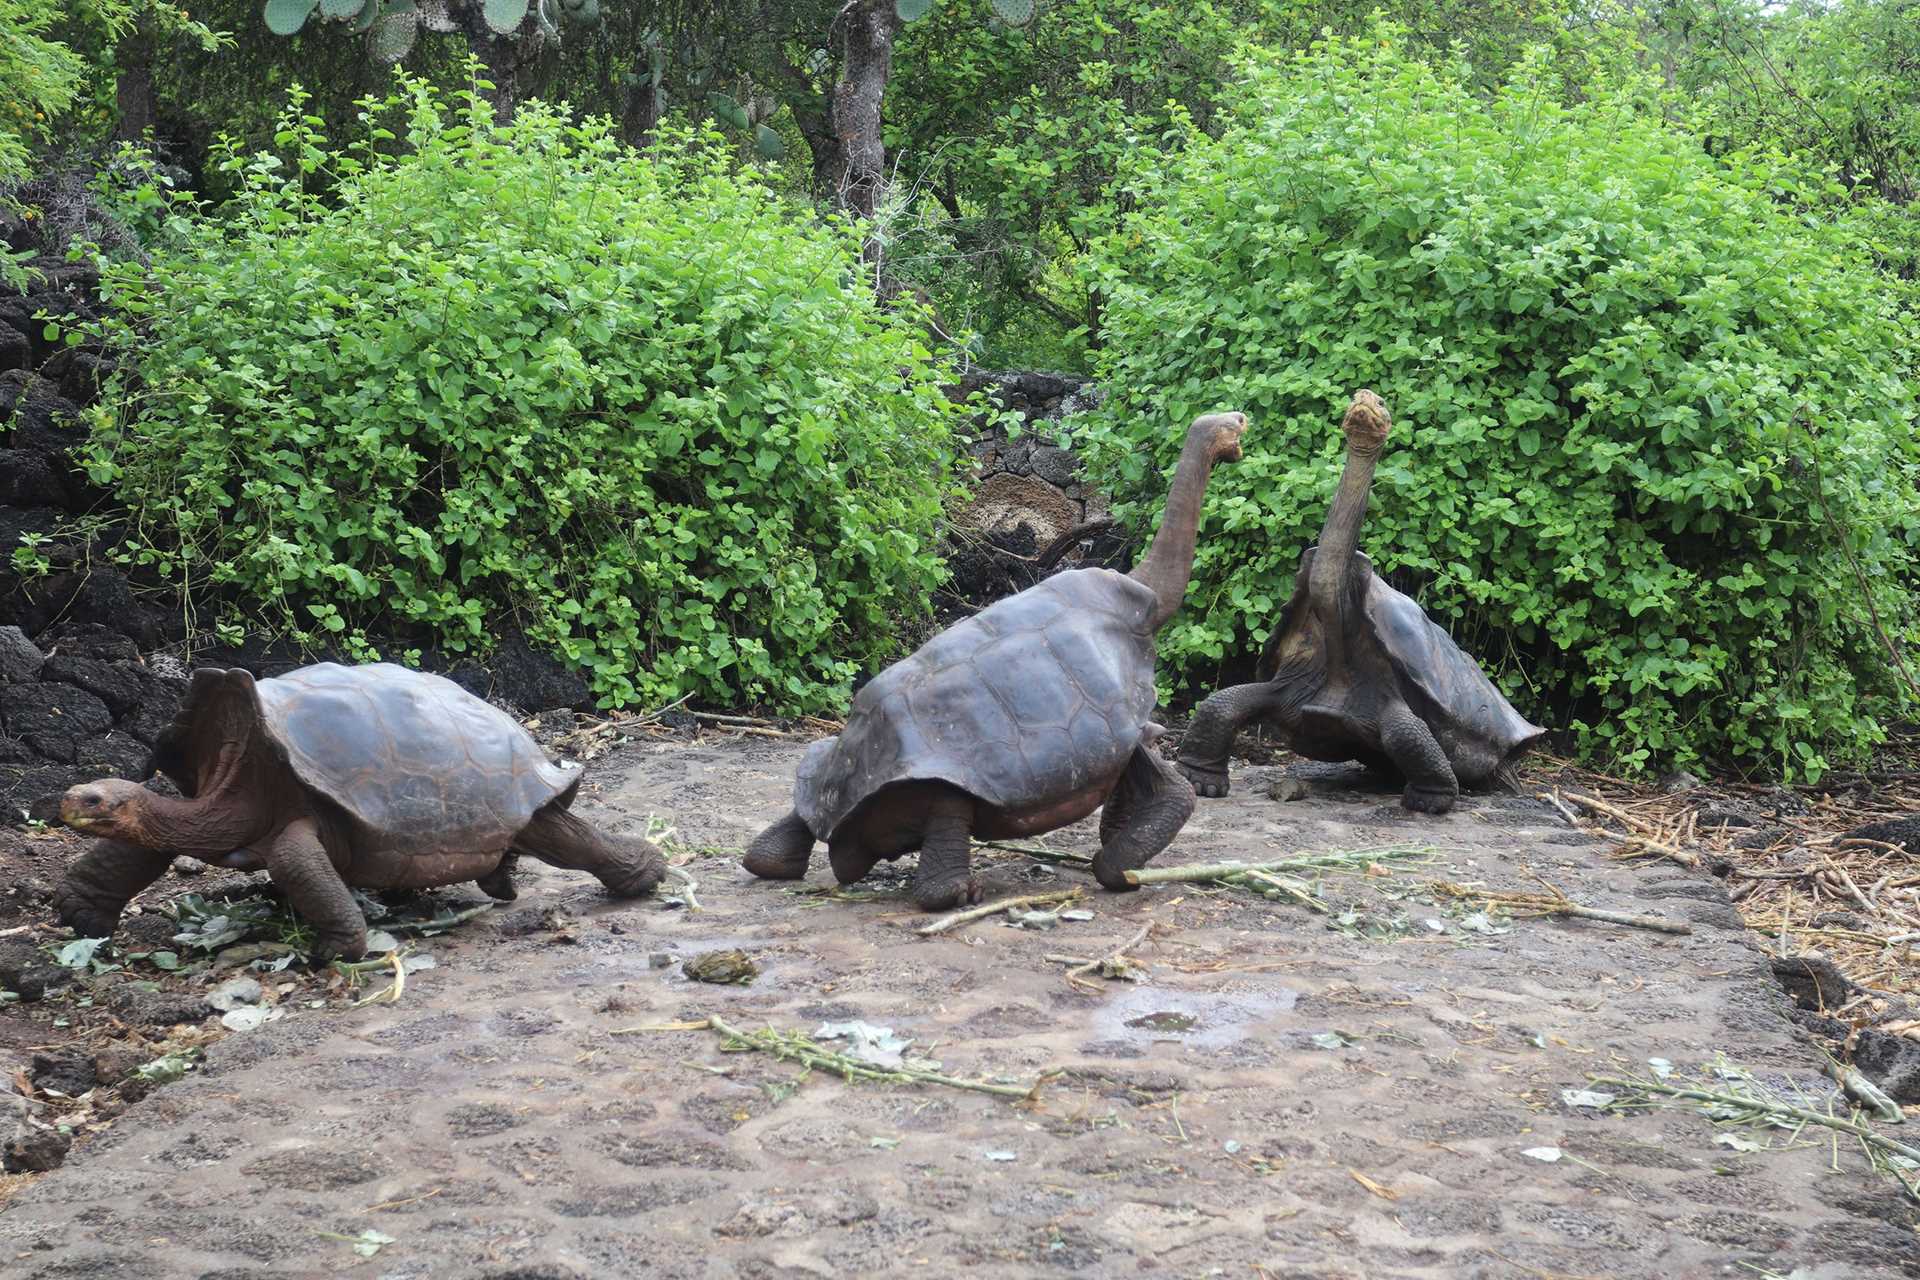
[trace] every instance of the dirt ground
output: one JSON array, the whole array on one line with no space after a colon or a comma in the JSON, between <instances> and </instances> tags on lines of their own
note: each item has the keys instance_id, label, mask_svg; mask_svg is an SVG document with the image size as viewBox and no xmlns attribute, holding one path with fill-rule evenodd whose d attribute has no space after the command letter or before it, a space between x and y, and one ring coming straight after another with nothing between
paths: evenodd
<instances>
[{"instance_id":1,"label":"dirt ground","mask_svg":"<svg viewBox=\"0 0 1920 1280\"><path fill-rule=\"evenodd\" d=\"M805 890L755 881L735 865L740 845L785 810L800 741L750 738L630 745L597 761L581 809L627 829L667 818L703 910L608 902L585 876L522 864L520 900L422 944L438 965L409 977L400 1001L363 1006L292 983L277 1021L212 1042L199 1066L79 1141L63 1167L22 1184L0 1213L0 1273L28 1278L327 1276L511 1278L1122 1275L1292 1277L1920 1277L1912 1206L1848 1142L1717 1126L1689 1108L1600 1113L1562 1098L1598 1074L1698 1073L1720 1063L1819 1101L1833 1091L1760 950L1713 879L1668 865L1616 862L1547 807L1520 797L1476 797L1442 820L1410 815L1357 772L1283 764L1237 766L1232 797L1206 802L1157 866L1424 842L1437 848L1429 865L1324 880L1330 915L1232 890L1181 884L1107 895L1081 873L982 848L993 895L1086 886L1093 919L1030 932L993 919L923 939L896 869L838 898L821 856ZM847 1082L757 1053L725 1053L712 1030L637 1030L717 1015L736 1027L804 1031L851 1018L890 1027L955 1077L1043 1083L1032 1103L935 1086ZM1690 923L1686 936L1579 921L1478 919L1423 890L1434 878L1530 890L1538 874L1583 903ZM1151 924L1146 981L1073 986L1052 954L1099 957ZM10 1074L47 1018L98 993L70 994L0 1020L0 1063ZM696 983L677 961L721 947L746 950L762 969L751 986ZM37 875L71 846L47 835L15 855ZM1308 797L1283 804L1266 793L1283 771L1311 780ZM1049 846L1091 853L1091 822L1046 839ZM368 1230L389 1239L369 1258L354 1251ZM169 876L154 896L207 887Z\"/></svg>"}]
</instances>

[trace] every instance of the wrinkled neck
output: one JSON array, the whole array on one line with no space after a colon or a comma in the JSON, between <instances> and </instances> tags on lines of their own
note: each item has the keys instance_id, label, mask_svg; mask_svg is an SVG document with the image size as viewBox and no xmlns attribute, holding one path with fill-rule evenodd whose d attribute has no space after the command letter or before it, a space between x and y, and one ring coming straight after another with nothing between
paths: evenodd
<instances>
[{"instance_id":1,"label":"wrinkled neck","mask_svg":"<svg viewBox=\"0 0 1920 1280\"><path fill-rule=\"evenodd\" d=\"M133 818L131 840L142 846L212 860L261 838L267 826L258 808L236 792L189 800L149 793Z\"/></svg>"},{"instance_id":2,"label":"wrinkled neck","mask_svg":"<svg viewBox=\"0 0 1920 1280\"><path fill-rule=\"evenodd\" d=\"M1151 547L1129 576L1152 589L1158 599L1149 624L1153 631L1160 629L1179 608L1189 583L1202 504L1213 463L1211 441L1191 436L1182 450L1159 528Z\"/></svg>"},{"instance_id":3,"label":"wrinkled neck","mask_svg":"<svg viewBox=\"0 0 1920 1280\"><path fill-rule=\"evenodd\" d=\"M1320 535L1312 567L1310 584L1314 597L1323 605L1335 603L1339 587L1351 570L1351 562L1368 504L1371 480L1380 455L1380 448L1367 448L1350 444L1343 472Z\"/></svg>"}]
</instances>

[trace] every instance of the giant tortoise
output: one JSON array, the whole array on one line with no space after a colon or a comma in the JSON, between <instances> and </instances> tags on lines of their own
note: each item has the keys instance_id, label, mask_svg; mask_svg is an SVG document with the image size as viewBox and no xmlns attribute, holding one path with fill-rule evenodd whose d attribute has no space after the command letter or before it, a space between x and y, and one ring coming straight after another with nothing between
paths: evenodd
<instances>
[{"instance_id":1,"label":"giant tortoise","mask_svg":"<svg viewBox=\"0 0 1920 1280\"><path fill-rule=\"evenodd\" d=\"M233 869L265 870L316 932L315 960L364 954L367 924L347 887L420 888L476 879L493 896L511 898L511 855L522 852L555 866L589 871L620 897L650 893L664 875L664 858L647 840L608 834L568 812L582 778L579 766L556 767L514 719L444 678L385 663L350 667L323 662L258 682L246 670L197 669L181 712L157 743L156 764L186 798L164 797L133 782L114 779L73 787L62 798L61 817L68 826L104 837L71 865L54 901L61 919L83 936L109 936L128 901L165 872L175 855L190 854Z\"/></svg>"},{"instance_id":2,"label":"giant tortoise","mask_svg":"<svg viewBox=\"0 0 1920 1280\"><path fill-rule=\"evenodd\" d=\"M1176 612L1188 585L1204 492L1214 463L1238 459L1246 418L1228 413L1201 417L1188 430L1158 533L1145 557L1128 575L1101 568L1063 571L955 625L870 681L856 696L843 733L811 746L798 769L792 812L755 837L743 864L763 878L796 879L806 874L816 839L827 843L832 870L842 884L860 880L878 861L921 850L911 896L922 909L937 910L978 898L982 889L970 873L969 839L1033 835L1070 824L1104 805L1094 874L1109 889L1126 889L1124 875L1165 849L1196 803L1192 789L1153 749L1154 635Z\"/></svg>"},{"instance_id":3,"label":"giant tortoise","mask_svg":"<svg viewBox=\"0 0 1920 1280\"><path fill-rule=\"evenodd\" d=\"M1462 785L1479 786L1506 778L1516 760L1546 732L1522 718L1470 657L1413 602L1374 573L1370 559L1356 549L1373 473L1391 427L1387 409L1370 390L1355 395L1343 422L1348 447L1343 473L1317 545L1302 555L1293 591L1256 669L1259 681L1216 691L1199 706L1178 752L1178 766L1203 797L1228 794L1227 759L1239 728L1255 719L1273 724L1297 754L1323 761L1357 760L1405 779L1402 803L1411 810L1439 814L1453 808Z\"/></svg>"}]
</instances>

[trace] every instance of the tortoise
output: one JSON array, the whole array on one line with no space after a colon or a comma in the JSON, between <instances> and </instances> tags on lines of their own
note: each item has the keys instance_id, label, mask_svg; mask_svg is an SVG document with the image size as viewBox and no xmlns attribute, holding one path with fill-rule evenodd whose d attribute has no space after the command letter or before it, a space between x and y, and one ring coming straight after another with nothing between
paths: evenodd
<instances>
[{"instance_id":1,"label":"tortoise","mask_svg":"<svg viewBox=\"0 0 1920 1280\"><path fill-rule=\"evenodd\" d=\"M1246 417L1226 412L1200 417L1187 432L1159 530L1147 554L1128 575L1099 567L1060 572L965 619L872 679L856 694L844 732L810 746L797 772L793 810L754 838L742 865L764 879L798 879L807 873L816 839L827 843L832 871L842 884L861 880L878 861L920 850L911 897L925 911L978 900L982 889L969 870L969 839L1031 835L1067 826L1103 806L1094 874L1108 889L1127 889L1123 874L1160 853L1184 824L1196 803L1192 789L1150 745L1161 729L1153 723L1155 634L1175 613L1188 585L1203 495L1214 464L1238 459Z\"/></svg>"},{"instance_id":2,"label":"tortoise","mask_svg":"<svg viewBox=\"0 0 1920 1280\"><path fill-rule=\"evenodd\" d=\"M1203 797L1228 794L1227 759L1235 734L1255 719L1274 725L1294 752L1318 761L1356 761L1406 780L1401 803L1410 810L1440 815L1453 809L1462 787L1511 782L1512 765L1546 732L1521 716L1466 653L1413 601L1377 576L1368 557L1356 549L1373 473L1392 425L1385 406L1370 390L1353 397L1343 424L1348 446L1343 473L1316 546L1302 554L1292 593L1256 667L1257 682L1218 690L1199 705L1178 753L1177 766Z\"/></svg>"},{"instance_id":3,"label":"tortoise","mask_svg":"<svg viewBox=\"0 0 1920 1280\"><path fill-rule=\"evenodd\" d=\"M617 897L651 893L664 874L664 857L645 839L610 835L568 812L584 775L579 766L555 766L516 720L445 678L385 663L350 666L322 662L257 682L246 670L196 669L179 715L156 743L156 767L177 785L185 799L164 797L134 782L114 779L73 787L62 796L61 819L71 828L103 837L71 865L53 901L60 918L84 937L109 936L128 901L164 873L176 854L189 854L235 870L265 870L316 932L315 962L364 955L367 926L347 887L420 888L475 880L493 897L511 899L513 854L595 874Z\"/></svg>"}]
</instances>

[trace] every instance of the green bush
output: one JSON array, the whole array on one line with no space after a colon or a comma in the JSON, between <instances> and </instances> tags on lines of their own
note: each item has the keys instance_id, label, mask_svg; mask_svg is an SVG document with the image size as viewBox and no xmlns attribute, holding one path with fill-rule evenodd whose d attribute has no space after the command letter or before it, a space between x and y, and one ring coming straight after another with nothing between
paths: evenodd
<instances>
[{"instance_id":1,"label":"green bush","mask_svg":"<svg viewBox=\"0 0 1920 1280\"><path fill-rule=\"evenodd\" d=\"M99 413L90 466L131 508L139 555L184 589L217 588L249 615L361 652L373 634L429 636L453 651L478 647L507 612L587 669L604 698L653 701L685 692L801 710L834 706L855 669L889 654L902 620L921 614L942 568L930 550L946 491L954 413L914 323L875 306L853 236L782 203L754 177L731 171L719 139L676 134L644 159L615 142L604 122L573 123L534 103L503 128L470 96L454 108L418 82L402 81L406 96L367 105L365 142L331 149L296 99L277 136L290 158L230 158L240 192L222 219L196 222L185 247L110 273L107 296L122 317L112 334L137 360L137 387ZM404 113L403 141L379 124Z\"/></svg>"},{"instance_id":2,"label":"green bush","mask_svg":"<svg viewBox=\"0 0 1920 1280\"><path fill-rule=\"evenodd\" d=\"M1454 72L1421 66L1379 34L1248 67L1239 113L1216 141L1199 136L1132 179L1137 214L1099 249L1099 282L1110 295L1096 466L1135 522L1150 522L1177 440L1162 425L1223 405L1250 412L1249 456L1212 498L1188 608L1162 638L1161 654L1181 678L1208 682L1225 656L1253 652L1289 594L1297 557L1316 535L1339 467L1338 415L1354 387L1377 388L1397 417L1363 539L1379 567L1415 584L1428 611L1495 669L1524 712L1573 733L1582 752L1633 768L1706 759L1810 777L1869 748L1905 696L1881 635L1912 640L1914 551L1920 535L1912 388L1902 377L1903 333L1871 271L1847 255L1845 234L1793 213L1763 171L1713 161L1694 142L1604 90L1570 108L1550 100L1551 67L1524 65L1509 91L1479 99Z\"/></svg>"}]
</instances>

